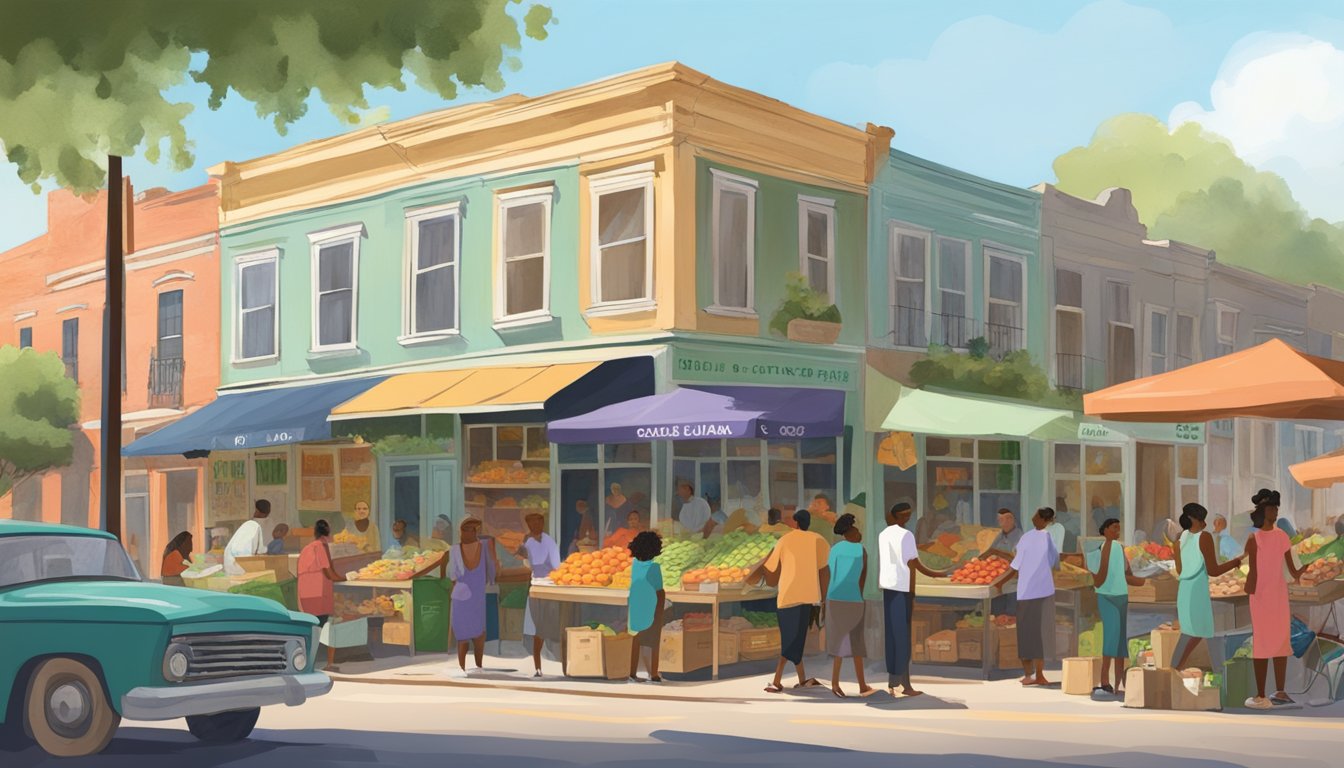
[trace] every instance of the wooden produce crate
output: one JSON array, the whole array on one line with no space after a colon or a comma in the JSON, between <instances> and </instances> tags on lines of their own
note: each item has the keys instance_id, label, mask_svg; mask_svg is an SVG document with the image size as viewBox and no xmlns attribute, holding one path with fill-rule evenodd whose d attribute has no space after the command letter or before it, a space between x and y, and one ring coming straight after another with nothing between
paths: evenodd
<instances>
[{"instance_id":1,"label":"wooden produce crate","mask_svg":"<svg viewBox=\"0 0 1344 768\"><path fill-rule=\"evenodd\" d=\"M410 646L412 637L411 625L408 621L388 621L383 622L382 633L382 642L387 645Z\"/></svg>"},{"instance_id":2,"label":"wooden produce crate","mask_svg":"<svg viewBox=\"0 0 1344 768\"><path fill-rule=\"evenodd\" d=\"M702 630L671 632L664 629L661 637L659 659L659 670L674 673L690 672L712 666L714 659L713 655L716 651L713 646L712 631L708 629Z\"/></svg>"},{"instance_id":3,"label":"wooden produce crate","mask_svg":"<svg viewBox=\"0 0 1344 768\"><path fill-rule=\"evenodd\" d=\"M523 637L524 616L525 612L523 609L509 608L500 608L500 639L506 641L521 641Z\"/></svg>"},{"instance_id":4,"label":"wooden produce crate","mask_svg":"<svg viewBox=\"0 0 1344 768\"><path fill-rule=\"evenodd\" d=\"M959 652L957 634L956 630L944 630L930 635L926 640L925 644L928 657L928 661L936 663L955 663L958 659Z\"/></svg>"},{"instance_id":5,"label":"wooden produce crate","mask_svg":"<svg viewBox=\"0 0 1344 768\"><path fill-rule=\"evenodd\" d=\"M720 666L737 663L740 655L740 637L737 632L727 631L720 631L719 635L718 656L718 663Z\"/></svg>"},{"instance_id":6,"label":"wooden produce crate","mask_svg":"<svg viewBox=\"0 0 1344 768\"><path fill-rule=\"evenodd\" d=\"M237 557L236 562L245 572L250 573L269 571L274 571L277 579L281 581L291 578L290 556L286 554L270 556L266 555Z\"/></svg>"},{"instance_id":7,"label":"wooden produce crate","mask_svg":"<svg viewBox=\"0 0 1344 768\"><path fill-rule=\"evenodd\" d=\"M780 631L776 626L741 630L737 633L738 639L739 657L743 660L759 660L777 658L780 654L782 647Z\"/></svg>"},{"instance_id":8,"label":"wooden produce crate","mask_svg":"<svg viewBox=\"0 0 1344 768\"><path fill-rule=\"evenodd\" d=\"M1129 586L1129 598L1130 602L1149 603L1166 603L1175 601L1178 593L1178 582L1172 575L1164 574L1147 579L1142 586Z\"/></svg>"},{"instance_id":9,"label":"wooden produce crate","mask_svg":"<svg viewBox=\"0 0 1344 768\"><path fill-rule=\"evenodd\" d=\"M1290 600L1318 605L1326 605L1344 597L1344 580L1333 580L1309 586L1298 584L1290 584L1288 589Z\"/></svg>"},{"instance_id":10,"label":"wooden produce crate","mask_svg":"<svg viewBox=\"0 0 1344 768\"><path fill-rule=\"evenodd\" d=\"M912 662L924 662L928 660L928 654L926 646L926 642L931 630L931 621L922 619L912 620L911 635Z\"/></svg>"},{"instance_id":11,"label":"wooden produce crate","mask_svg":"<svg viewBox=\"0 0 1344 768\"><path fill-rule=\"evenodd\" d=\"M995 638L997 645L998 669L1020 669L1022 665L1018 655L1017 632L1016 627L995 627Z\"/></svg>"}]
</instances>

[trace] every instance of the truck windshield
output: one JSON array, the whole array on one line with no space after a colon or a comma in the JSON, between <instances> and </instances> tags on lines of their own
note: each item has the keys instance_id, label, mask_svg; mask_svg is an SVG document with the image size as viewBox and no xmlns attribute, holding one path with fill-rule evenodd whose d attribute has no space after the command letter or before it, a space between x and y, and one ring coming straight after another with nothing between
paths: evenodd
<instances>
[{"instance_id":1,"label":"truck windshield","mask_svg":"<svg viewBox=\"0 0 1344 768\"><path fill-rule=\"evenodd\" d=\"M51 581L99 580L140 581L140 576L118 541L88 536L38 535L0 536L0 588Z\"/></svg>"}]
</instances>

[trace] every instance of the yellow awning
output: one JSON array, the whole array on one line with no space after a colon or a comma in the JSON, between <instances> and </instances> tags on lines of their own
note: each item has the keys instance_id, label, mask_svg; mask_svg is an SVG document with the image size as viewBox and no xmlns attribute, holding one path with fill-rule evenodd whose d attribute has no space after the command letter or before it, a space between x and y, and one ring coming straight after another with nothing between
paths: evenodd
<instances>
[{"instance_id":1,"label":"yellow awning","mask_svg":"<svg viewBox=\"0 0 1344 768\"><path fill-rule=\"evenodd\" d=\"M341 420L422 413L452 413L540 409L547 399L598 367L600 361L546 365L489 367L446 371L408 373L394 376L332 410L330 420Z\"/></svg>"}]
</instances>

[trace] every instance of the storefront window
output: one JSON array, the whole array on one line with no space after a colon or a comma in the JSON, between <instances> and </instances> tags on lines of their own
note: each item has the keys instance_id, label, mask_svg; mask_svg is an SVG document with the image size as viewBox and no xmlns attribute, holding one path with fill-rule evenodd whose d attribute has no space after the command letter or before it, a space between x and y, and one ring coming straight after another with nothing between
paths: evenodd
<instances>
[{"instance_id":1,"label":"storefront window","mask_svg":"<svg viewBox=\"0 0 1344 768\"><path fill-rule=\"evenodd\" d=\"M294 513L294 505L291 501L289 487L289 457L287 453L256 453L253 460L253 477L254 495L256 499L265 499L270 502L272 512L265 527L268 531L277 524L284 523L294 527L299 525L299 521ZM246 504L244 521L252 515L252 503Z\"/></svg>"},{"instance_id":2,"label":"storefront window","mask_svg":"<svg viewBox=\"0 0 1344 768\"><path fill-rule=\"evenodd\" d=\"M587 451L567 450L579 446L560 446L561 479L560 488L561 508L559 541L563 554L628 543L634 532L649 528L655 524L655 501L653 497L652 445L644 443L589 446Z\"/></svg>"},{"instance_id":3,"label":"storefront window","mask_svg":"<svg viewBox=\"0 0 1344 768\"><path fill-rule=\"evenodd\" d=\"M1078 537L1098 537L1099 525L1107 519L1123 519L1123 450L1118 446L1081 445L1074 443L1058 443L1053 446L1055 505L1057 519L1066 529L1065 551L1078 551Z\"/></svg>"},{"instance_id":4,"label":"storefront window","mask_svg":"<svg viewBox=\"0 0 1344 768\"><path fill-rule=\"evenodd\" d=\"M997 526L997 513L1002 508L1021 516L1021 444L1016 441L977 440L958 438L927 437L926 442L926 486L929 496L923 512L933 517L926 529L932 530L943 524L952 522L990 527Z\"/></svg>"},{"instance_id":5,"label":"storefront window","mask_svg":"<svg viewBox=\"0 0 1344 768\"><path fill-rule=\"evenodd\" d=\"M483 534L496 538L501 567L517 567L522 564L513 555L526 534L525 516L538 511L549 519L550 491L550 444L546 440L544 424L513 424L508 425L473 425L466 428L467 461L465 510L468 516L482 520Z\"/></svg>"}]
</instances>

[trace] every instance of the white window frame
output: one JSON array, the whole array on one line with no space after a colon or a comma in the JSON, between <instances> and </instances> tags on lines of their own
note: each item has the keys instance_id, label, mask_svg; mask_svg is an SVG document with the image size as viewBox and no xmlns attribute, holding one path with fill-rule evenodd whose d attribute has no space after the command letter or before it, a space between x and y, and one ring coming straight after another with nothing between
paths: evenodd
<instances>
[{"instance_id":1,"label":"white window frame","mask_svg":"<svg viewBox=\"0 0 1344 768\"><path fill-rule=\"evenodd\" d=\"M711 241L714 294L713 303L706 311L715 314L742 317L757 317L754 294L756 242L756 197L759 185L756 180L732 174L716 169L711 169L713 181L711 216ZM746 195L748 212L747 229L747 299L745 307L726 306L721 302L719 278L720 269L719 230L721 195L725 190Z\"/></svg>"},{"instance_id":2,"label":"white window frame","mask_svg":"<svg viewBox=\"0 0 1344 768\"><path fill-rule=\"evenodd\" d=\"M810 260L821 260L825 262L827 278L827 298L833 301L836 294L835 275L835 247L836 207L834 199L798 195L798 242L800 271L810 286L815 290L810 281ZM825 217L827 223L825 255L811 254L808 249L808 218L810 213L817 213Z\"/></svg>"},{"instance_id":3,"label":"white window frame","mask_svg":"<svg viewBox=\"0 0 1344 768\"><path fill-rule=\"evenodd\" d=\"M463 221L460 200L449 203L408 209L405 213L405 246L403 264L402 298L403 314L402 335L397 339L400 344L411 344L454 337L460 335L461 259L462 229ZM454 218L454 256L450 265L438 265L430 269L452 269L454 273L454 310L451 328L425 331L415 329L416 305L416 279L421 273L429 270L420 270L418 266L419 232L421 223L445 218Z\"/></svg>"},{"instance_id":4,"label":"white window frame","mask_svg":"<svg viewBox=\"0 0 1344 768\"><path fill-rule=\"evenodd\" d=\"M497 255L495 262L498 273L495 283L495 302L494 319L496 328L505 328L535 324L551 320L550 297L552 214L554 187L549 186L496 193L496 213L497 219L495 251ZM543 232L541 257L543 261L542 296L542 307L537 310L513 314L507 314L507 265L509 261L506 250L506 213L510 208L539 204L543 206ZM538 254L530 254L513 261L536 258Z\"/></svg>"},{"instance_id":5,"label":"white window frame","mask_svg":"<svg viewBox=\"0 0 1344 768\"><path fill-rule=\"evenodd\" d=\"M232 364L251 364L277 360L280 354L280 315L281 311L279 262L281 253L277 247L240 255L234 259L234 279L232 308L234 342L232 346ZM268 262L272 263L274 280L272 354L253 357L243 357L244 346L242 334L244 310L241 306L241 292L243 272L246 268Z\"/></svg>"},{"instance_id":6,"label":"white window frame","mask_svg":"<svg viewBox=\"0 0 1344 768\"><path fill-rule=\"evenodd\" d=\"M1087 380L1087 360L1088 336L1086 324L1086 309L1082 306L1063 305L1059 303L1058 284L1058 273L1062 271L1080 275L1080 293L1086 277L1081 271L1067 267L1056 266L1052 274L1052 286L1054 313L1051 317L1051 328L1053 356L1053 371L1056 384L1060 381L1059 356L1062 353L1059 346L1059 325L1058 318L1060 312L1078 315L1081 334L1081 346L1079 354L1082 358L1080 365L1080 376L1085 387ZM1085 305L1085 300L1080 295L1080 303Z\"/></svg>"},{"instance_id":7,"label":"white window frame","mask_svg":"<svg viewBox=\"0 0 1344 768\"><path fill-rule=\"evenodd\" d=\"M1215 350L1217 357L1237 351L1237 340L1240 310L1220 303L1215 305L1215 333L1216 345ZM1232 316L1233 324L1233 331L1229 338L1223 334L1223 318L1225 314ZM1228 349L1226 351L1222 350L1225 345Z\"/></svg>"},{"instance_id":8,"label":"white window frame","mask_svg":"<svg viewBox=\"0 0 1344 768\"><path fill-rule=\"evenodd\" d=\"M655 177L652 162L637 167L589 177L590 225L589 263L592 300L586 314L596 316L645 311L657 308L654 293L655 252L654 239ZM602 301L602 248L599 230L600 201L604 195L640 188L644 194L645 285L643 298L609 301ZM632 239L607 244L607 248L637 242Z\"/></svg>"},{"instance_id":9,"label":"white window frame","mask_svg":"<svg viewBox=\"0 0 1344 768\"><path fill-rule=\"evenodd\" d=\"M894 336L899 330L897 320L898 302L898 283L902 281L913 283L913 279L902 277L899 273L900 256L899 249L899 238L903 235L922 239L924 243L924 270L923 285L924 301L923 312L925 345L921 347L903 344L896 344L897 348L912 349L927 349L931 316L931 273L933 266L933 243L935 239L933 231L907 223L893 220L888 222L888 283L890 330Z\"/></svg>"},{"instance_id":10,"label":"white window frame","mask_svg":"<svg viewBox=\"0 0 1344 768\"><path fill-rule=\"evenodd\" d=\"M964 307L963 320L968 325L972 318L972 307L970 303L972 275L971 271L972 241L960 238L940 236L935 238L937 247L937 270L938 314L944 317L948 314L943 303L943 291L962 294ZM960 291L946 289L943 285L941 267L943 260L942 246L943 242L959 243L964 246L963 263L964 283ZM972 331L968 330L966 341L974 337ZM962 344L958 349L964 349L966 345ZM931 287L929 294L930 298L933 292ZM926 298L926 305L930 303Z\"/></svg>"},{"instance_id":11,"label":"white window frame","mask_svg":"<svg viewBox=\"0 0 1344 768\"><path fill-rule=\"evenodd\" d=\"M1113 373L1111 357L1113 327L1128 328L1137 336L1137 325L1134 318L1134 311L1133 284L1122 280L1113 280L1109 279L1104 281L1103 304L1103 310L1106 314L1106 333L1105 346L1107 362L1106 378L1109 382L1113 377ZM1114 319L1115 315L1115 307L1111 302L1112 286L1124 286L1126 290L1126 314L1129 318L1129 322ZM1139 374L1140 369L1136 360L1136 370L1132 371L1131 380Z\"/></svg>"},{"instance_id":12,"label":"white window frame","mask_svg":"<svg viewBox=\"0 0 1344 768\"><path fill-rule=\"evenodd\" d=\"M1144 375L1149 376L1172 371L1172 311L1168 308L1150 304L1145 304L1144 339ZM1160 315L1164 318L1163 337L1163 348L1160 353L1164 361L1164 370L1159 372L1154 370L1153 359L1158 352L1153 345L1153 318Z\"/></svg>"},{"instance_id":13,"label":"white window frame","mask_svg":"<svg viewBox=\"0 0 1344 768\"><path fill-rule=\"evenodd\" d=\"M1027 259L1025 255L1017 253L985 243L982 247L984 259L984 320L986 331L990 323L990 306L994 304L1010 304L1004 300L991 298L992 260L998 258L1017 262L1021 267L1021 293L1019 302L1021 329L1022 335L1020 345L1016 349L1029 349L1028 328L1029 323L1028 292L1029 277Z\"/></svg>"},{"instance_id":14,"label":"white window frame","mask_svg":"<svg viewBox=\"0 0 1344 768\"><path fill-rule=\"evenodd\" d=\"M355 350L358 346L359 282L360 244L364 234L364 227L361 223L309 233L311 268L310 279L311 283L310 352L338 352ZM320 253L323 248L350 242L352 247L351 264L351 292L350 341L345 343L322 345L320 341Z\"/></svg>"},{"instance_id":15,"label":"white window frame","mask_svg":"<svg viewBox=\"0 0 1344 768\"><path fill-rule=\"evenodd\" d=\"M1190 361L1184 365L1189 365L1199 362L1201 358L1200 351L1200 324L1198 315L1177 312L1175 316L1176 320L1173 330L1173 345L1172 350L1173 360L1180 363L1180 322L1182 318L1188 318L1191 323L1191 332ZM1181 364L1176 367L1183 367Z\"/></svg>"}]
</instances>

